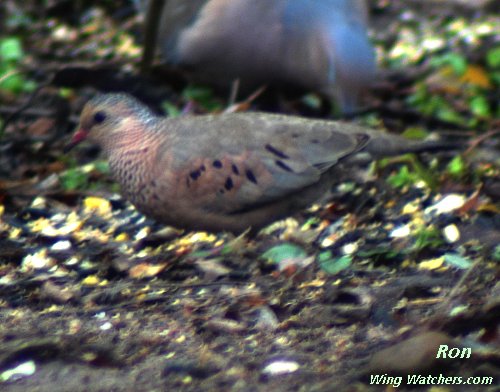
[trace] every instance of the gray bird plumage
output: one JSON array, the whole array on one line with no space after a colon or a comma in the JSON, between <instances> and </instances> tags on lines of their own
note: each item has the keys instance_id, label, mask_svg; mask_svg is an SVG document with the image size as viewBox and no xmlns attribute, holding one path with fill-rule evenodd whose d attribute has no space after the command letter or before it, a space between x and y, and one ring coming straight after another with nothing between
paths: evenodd
<instances>
[{"instance_id":1,"label":"gray bird plumage","mask_svg":"<svg viewBox=\"0 0 500 392\"><path fill-rule=\"evenodd\" d=\"M367 8L364 0L170 0L165 3L160 19L159 33L157 39L165 59L169 62L188 69L195 80L219 86L228 86L236 79L240 79L240 88L247 90L270 84L291 85L320 92L337 99L342 109L346 114L356 109L361 94L375 79L375 54L367 34Z\"/></svg>"}]
</instances>

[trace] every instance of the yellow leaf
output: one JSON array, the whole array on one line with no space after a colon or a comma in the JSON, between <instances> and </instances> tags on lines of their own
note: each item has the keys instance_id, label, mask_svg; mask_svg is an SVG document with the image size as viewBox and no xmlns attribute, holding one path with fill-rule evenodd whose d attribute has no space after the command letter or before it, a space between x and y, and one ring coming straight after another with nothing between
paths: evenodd
<instances>
[{"instance_id":1,"label":"yellow leaf","mask_svg":"<svg viewBox=\"0 0 500 392\"><path fill-rule=\"evenodd\" d=\"M96 286L98 283L99 285L100 279L95 275L89 275L82 281L82 285L92 286Z\"/></svg>"},{"instance_id":2,"label":"yellow leaf","mask_svg":"<svg viewBox=\"0 0 500 392\"><path fill-rule=\"evenodd\" d=\"M112 208L110 203L108 200L98 197L87 197L84 201L84 209L87 213L96 211L100 216L105 216L110 214Z\"/></svg>"},{"instance_id":3,"label":"yellow leaf","mask_svg":"<svg viewBox=\"0 0 500 392\"><path fill-rule=\"evenodd\" d=\"M424 261L420 263L419 264L418 268L422 270L434 270L439 268L443 266L444 262L444 257L441 257L437 258Z\"/></svg>"},{"instance_id":4,"label":"yellow leaf","mask_svg":"<svg viewBox=\"0 0 500 392\"><path fill-rule=\"evenodd\" d=\"M475 65L469 65L467 68L465 73L461 76L460 81L465 84L469 84L477 86L486 89L490 89L492 86L489 78L487 73L483 67Z\"/></svg>"},{"instance_id":5,"label":"yellow leaf","mask_svg":"<svg viewBox=\"0 0 500 392\"><path fill-rule=\"evenodd\" d=\"M162 264L154 265L147 263L141 263L136 265L129 270L129 276L132 278L139 279L153 277L165 269L166 264Z\"/></svg>"}]
</instances>

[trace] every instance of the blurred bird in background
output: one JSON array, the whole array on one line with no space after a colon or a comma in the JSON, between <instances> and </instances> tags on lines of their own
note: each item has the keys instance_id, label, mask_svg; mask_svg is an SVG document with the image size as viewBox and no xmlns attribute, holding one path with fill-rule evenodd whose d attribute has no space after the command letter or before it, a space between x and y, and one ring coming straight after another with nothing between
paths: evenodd
<instances>
[{"instance_id":1,"label":"blurred bird in background","mask_svg":"<svg viewBox=\"0 0 500 392\"><path fill-rule=\"evenodd\" d=\"M305 90L318 92L335 99L343 114L350 114L359 107L361 95L374 80L376 71L375 54L367 33L367 7L364 0L170 0L164 1L149 0L146 21L146 48L150 58L157 42L166 61L188 71L193 80L219 87L229 87L235 80L239 81L241 90L248 91L266 85L282 87L298 87Z\"/></svg>"}]
</instances>

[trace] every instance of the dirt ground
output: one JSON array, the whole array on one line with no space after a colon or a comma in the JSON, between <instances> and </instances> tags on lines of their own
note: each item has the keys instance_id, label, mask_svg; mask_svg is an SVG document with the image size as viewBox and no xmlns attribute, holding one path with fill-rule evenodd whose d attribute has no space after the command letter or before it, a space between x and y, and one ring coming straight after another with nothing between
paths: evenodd
<instances>
[{"instance_id":1,"label":"dirt ground","mask_svg":"<svg viewBox=\"0 0 500 392\"><path fill-rule=\"evenodd\" d=\"M6 18L0 36L20 35L26 55L22 71L36 82L39 90L0 95L1 132L0 141L0 391L364 391L419 389L433 391L493 391L500 386L499 316L500 298L499 268L500 250L498 139L498 107L489 116L469 127L414 109L406 98L419 82L430 80L425 53L420 62L403 70L383 60L383 81L373 88L372 113L392 133L416 125L473 143L476 150L462 176L454 177L447 172L451 160L464 151L441 152L413 157L433 179L425 184L419 179L396 188L385 181L410 161L396 158L368 172L366 165L337 185L325 202L264 230L254 238L198 233L183 233L143 217L118 195L92 146L84 146L68 156L62 153L85 101L97 91L129 91L160 109L158 102L166 100L179 109L188 103L182 92L186 85L171 70L156 69L152 77L139 75L140 20L129 1L93 2L47 1L41 17L35 1L18 2L2 1L0 16ZM481 64L489 45L499 44L492 32L468 46L447 30L452 22L463 21L465 29L493 20L500 23L494 2L479 2L475 9L456 1L417 0L406 2L371 1L373 38L386 56L399 44L395 31L430 29L447 42L441 52L461 53L469 62ZM320 117L329 116L324 105L310 106L289 97L256 100L251 108ZM455 349L444 359L435 358L441 344ZM498 84L485 97L498 105ZM461 92L448 95L459 102ZM225 105L224 96L213 99Z\"/></svg>"}]
</instances>

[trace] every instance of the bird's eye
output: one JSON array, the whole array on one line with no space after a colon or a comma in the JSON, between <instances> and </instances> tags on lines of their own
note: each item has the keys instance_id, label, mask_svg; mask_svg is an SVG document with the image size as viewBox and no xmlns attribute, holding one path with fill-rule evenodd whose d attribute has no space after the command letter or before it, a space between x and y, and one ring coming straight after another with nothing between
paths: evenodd
<instances>
[{"instance_id":1,"label":"bird's eye","mask_svg":"<svg viewBox=\"0 0 500 392\"><path fill-rule=\"evenodd\" d=\"M94 114L94 122L97 124L99 124L105 121L106 117L106 113L102 111L99 111Z\"/></svg>"}]
</instances>

